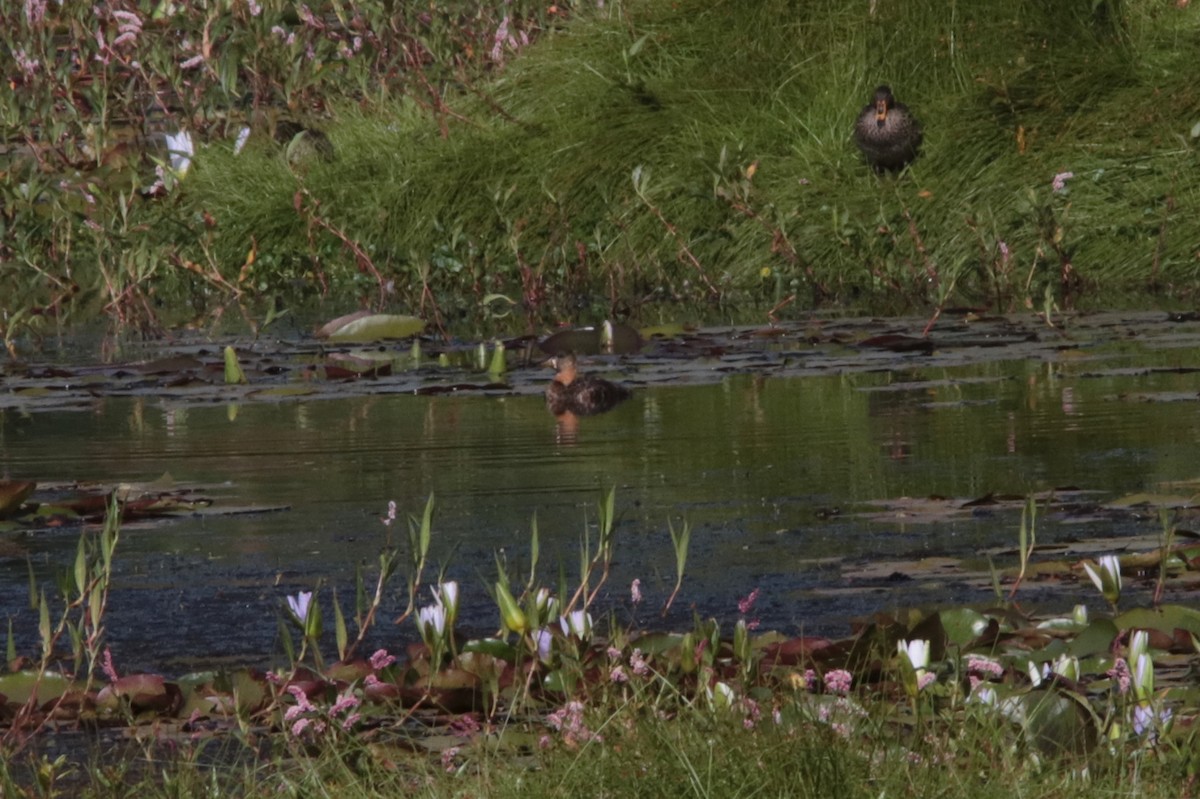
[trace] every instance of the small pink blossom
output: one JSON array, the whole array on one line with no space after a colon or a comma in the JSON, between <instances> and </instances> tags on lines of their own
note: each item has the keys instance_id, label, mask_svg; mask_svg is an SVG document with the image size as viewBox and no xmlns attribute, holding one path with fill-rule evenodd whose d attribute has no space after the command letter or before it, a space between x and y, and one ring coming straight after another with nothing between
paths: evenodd
<instances>
[{"instance_id":1,"label":"small pink blossom","mask_svg":"<svg viewBox=\"0 0 1200 799\"><path fill-rule=\"evenodd\" d=\"M937 677L935 673L931 672L923 672L918 677L918 690L923 690L931 684L936 682Z\"/></svg>"},{"instance_id":2,"label":"small pink blossom","mask_svg":"<svg viewBox=\"0 0 1200 799\"><path fill-rule=\"evenodd\" d=\"M377 671L385 668L396 662L396 658L388 653L386 649L380 649L371 655L369 662L372 669Z\"/></svg>"},{"instance_id":3,"label":"small pink blossom","mask_svg":"<svg viewBox=\"0 0 1200 799\"><path fill-rule=\"evenodd\" d=\"M640 603L642 600L641 586L640 579L636 578L632 582L630 588L631 600L632 604L636 605Z\"/></svg>"},{"instance_id":4,"label":"small pink blossom","mask_svg":"<svg viewBox=\"0 0 1200 799\"><path fill-rule=\"evenodd\" d=\"M1052 187L1055 193L1063 193L1066 189L1066 182L1074 177L1074 173L1069 171L1065 171L1056 174L1053 179Z\"/></svg>"},{"instance_id":5,"label":"small pink blossom","mask_svg":"<svg viewBox=\"0 0 1200 799\"><path fill-rule=\"evenodd\" d=\"M102 670L109 681L115 683L120 678L114 666L111 651L109 647L105 647L101 663Z\"/></svg>"},{"instance_id":6,"label":"small pink blossom","mask_svg":"<svg viewBox=\"0 0 1200 799\"><path fill-rule=\"evenodd\" d=\"M1112 667L1107 671L1107 675L1116 683L1120 695L1127 695L1131 689L1132 683L1132 673L1125 658L1117 658Z\"/></svg>"},{"instance_id":7,"label":"small pink blossom","mask_svg":"<svg viewBox=\"0 0 1200 799\"><path fill-rule=\"evenodd\" d=\"M747 615L753 607L760 594L760 589L756 587L750 594L743 598L738 600L737 606L740 614Z\"/></svg>"},{"instance_id":8,"label":"small pink blossom","mask_svg":"<svg viewBox=\"0 0 1200 799\"><path fill-rule=\"evenodd\" d=\"M629 678L625 671L623 666L617 665L610 673L610 681L617 684L627 683Z\"/></svg>"},{"instance_id":9,"label":"small pink blossom","mask_svg":"<svg viewBox=\"0 0 1200 799\"><path fill-rule=\"evenodd\" d=\"M1010 251L1006 241L1000 240L997 245L1001 256L1001 261L1002 265L1008 265L1010 258Z\"/></svg>"},{"instance_id":10,"label":"small pink blossom","mask_svg":"<svg viewBox=\"0 0 1200 799\"><path fill-rule=\"evenodd\" d=\"M1003 667L998 663L988 659L972 655L967 657L967 671L981 676L993 678L999 678L1003 676L1004 671Z\"/></svg>"},{"instance_id":11,"label":"small pink blossom","mask_svg":"<svg viewBox=\"0 0 1200 799\"><path fill-rule=\"evenodd\" d=\"M192 69L204 63L205 58L202 54L198 54L184 61L180 64L180 68L184 70Z\"/></svg>"},{"instance_id":12,"label":"small pink blossom","mask_svg":"<svg viewBox=\"0 0 1200 799\"><path fill-rule=\"evenodd\" d=\"M454 761L460 751L460 747L453 747L444 750L441 756L441 762L444 770L451 773L456 770Z\"/></svg>"},{"instance_id":13,"label":"small pink blossom","mask_svg":"<svg viewBox=\"0 0 1200 799\"><path fill-rule=\"evenodd\" d=\"M646 661L640 649L635 649L630 656L629 661L633 674L640 677L644 677L648 675L650 670Z\"/></svg>"},{"instance_id":14,"label":"small pink blossom","mask_svg":"<svg viewBox=\"0 0 1200 799\"><path fill-rule=\"evenodd\" d=\"M849 693L852 685L852 676L849 671L842 669L836 669L828 672L824 675L824 679L826 690L831 693L841 695L845 695Z\"/></svg>"}]
</instances>

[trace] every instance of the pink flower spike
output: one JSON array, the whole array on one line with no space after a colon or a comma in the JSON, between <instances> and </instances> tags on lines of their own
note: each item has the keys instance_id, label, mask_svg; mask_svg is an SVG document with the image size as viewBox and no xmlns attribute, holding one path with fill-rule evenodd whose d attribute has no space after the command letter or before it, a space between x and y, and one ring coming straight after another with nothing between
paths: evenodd
<instances>
[{"instance_id":1,"label":"pink flower spike","mask_svg":"<svg viewBox=\"0 0 1200 799\"><path fill-rule=\"evenodd\" d=\"M760 590L757 586L750 594L737 601L738 609L740 614L744 615L748 614L753 607L760 594Z\"/></svg>"},{"instance_id":2,"label":"pink flower spike","mask_svg":"<svg viewBox=\"0 0 1200 799\"><path fill-rule=\"evenodd\" d=\"M639 604L642 600L641 586L640 579L636 578L632 581L630 588L631 601L634 605Z\"/></svg>"}]
</instances>

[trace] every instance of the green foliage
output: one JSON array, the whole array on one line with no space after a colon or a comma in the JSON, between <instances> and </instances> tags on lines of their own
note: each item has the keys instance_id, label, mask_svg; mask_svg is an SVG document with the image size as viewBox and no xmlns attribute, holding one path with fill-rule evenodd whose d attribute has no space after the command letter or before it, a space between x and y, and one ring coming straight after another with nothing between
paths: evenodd
<instances>
[{"instance_id":1,"label":"green foliage","mask_svg":"<svg viewBox=\"0 0 1200 799\"><path fill-rule=\"evenodd\" d=\"M350 294L427 313L487 319L486 298L513 295L532 321L609 313L655 301L688 301L728 316L744 304L867 302L884 311L960 303L1050 311L1102 288L1189 294L1199 278L1200 190L1194 180L1199 92L1187 70L1200 33L1196 15L1149 0L1074 0L1055 4L894 2L850 6L828 0L767 0L759 3L647 0L589 3L496 2L317 4L311 17L287 3L168 4L137 11L103 10L99 37L89 5L9 4L0 14L0 40L15 56L0 120L11 165L0 173L0 278L12 290L1 300L5 341L44 329L46 319L102 310L128 325L152 325L164 299L202 309L229 298ZM925 125L924 153L906 174L877 180L848 142L851 122L879 82L889 82ZM335 156L292 172L284 155L289 119L325 128ZM161 137L172 130L190 130L199 148L188 176L149 192L155 167L166 161ZM243 123L253 132L237 156L232 143ZM1073 172L1056 191L1052 179Z\"/></svg>"}]
</instances>

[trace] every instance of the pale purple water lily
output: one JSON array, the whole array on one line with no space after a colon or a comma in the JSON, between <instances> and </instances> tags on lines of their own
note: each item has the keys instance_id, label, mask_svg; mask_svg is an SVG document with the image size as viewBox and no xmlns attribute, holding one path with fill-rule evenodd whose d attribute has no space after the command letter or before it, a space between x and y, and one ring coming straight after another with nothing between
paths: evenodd
<instances>
[{"instance_id":1,"label":"pale purple water lily","mask_svg":"<svg viewBox=\"0 0 1200 799\"><path fill-rule=\"evenodd\" d=\"M1144 702L1138 704L1134 709L1132 723L1134 733L1139 737L1144 736L1157 737L1157 733L1160 729L1164 730L1168 728L1173 717L1173 711L1167 707L1157 710L1149 703Z\"/></svg>"},{"instance_id":2,"label":"pale purple water lily","mask_svg":"<svg viewBox=\"0 0 1200 799\"><path fill-rule=\"evenodd\" d=\"M543 663L549 664L552 656L552 648L553 636L550 630L546 628L539 628L532 633L533 640L535 644L538 658Z\"/></svg>"},{"instance_id":3,"label":"pale purple water lily","mask_svg":"<svg viewBox=\"0 0 1200 799\"><path fill-rule=\"evenodd\" d=\"M310 609L313 592L309 591L302 591L294 596L288 595L287 600L289 608L296 619L303 626L307 621Z\"/></svg>"}]
</instances>

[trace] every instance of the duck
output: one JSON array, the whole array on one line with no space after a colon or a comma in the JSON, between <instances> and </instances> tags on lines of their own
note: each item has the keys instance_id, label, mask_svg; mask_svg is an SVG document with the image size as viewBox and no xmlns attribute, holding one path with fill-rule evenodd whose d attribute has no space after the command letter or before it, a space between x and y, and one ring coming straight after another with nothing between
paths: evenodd
<instances>
[{"instance_id":1,"label":"duck","mask_svg":"<svg viewBox=\"0 0 1200 799\"><path fill-rule=\"evenodd\" d=\"M854 130L855 142L875 172L881 174L885 171L899 171L916 158L922 139L921 126L906 105L897 101L888 85L880 85L875 90L872 102L865 106L858 117Z\"/></svg>"},{"instance_id":2,"label":"duck","mask_svg":"<svg viewBox=\"0 0 1200 799\"><path fill-rule=\"evenodd\" d=\"M571 414L578 416L590 416L608 411L630 397L630 391L626 387L600 378L579 374L576 356L570 352L553 357L549 362L557 372L545 392L547 408L556 416Z\"/></svg>"}]
</instances>

